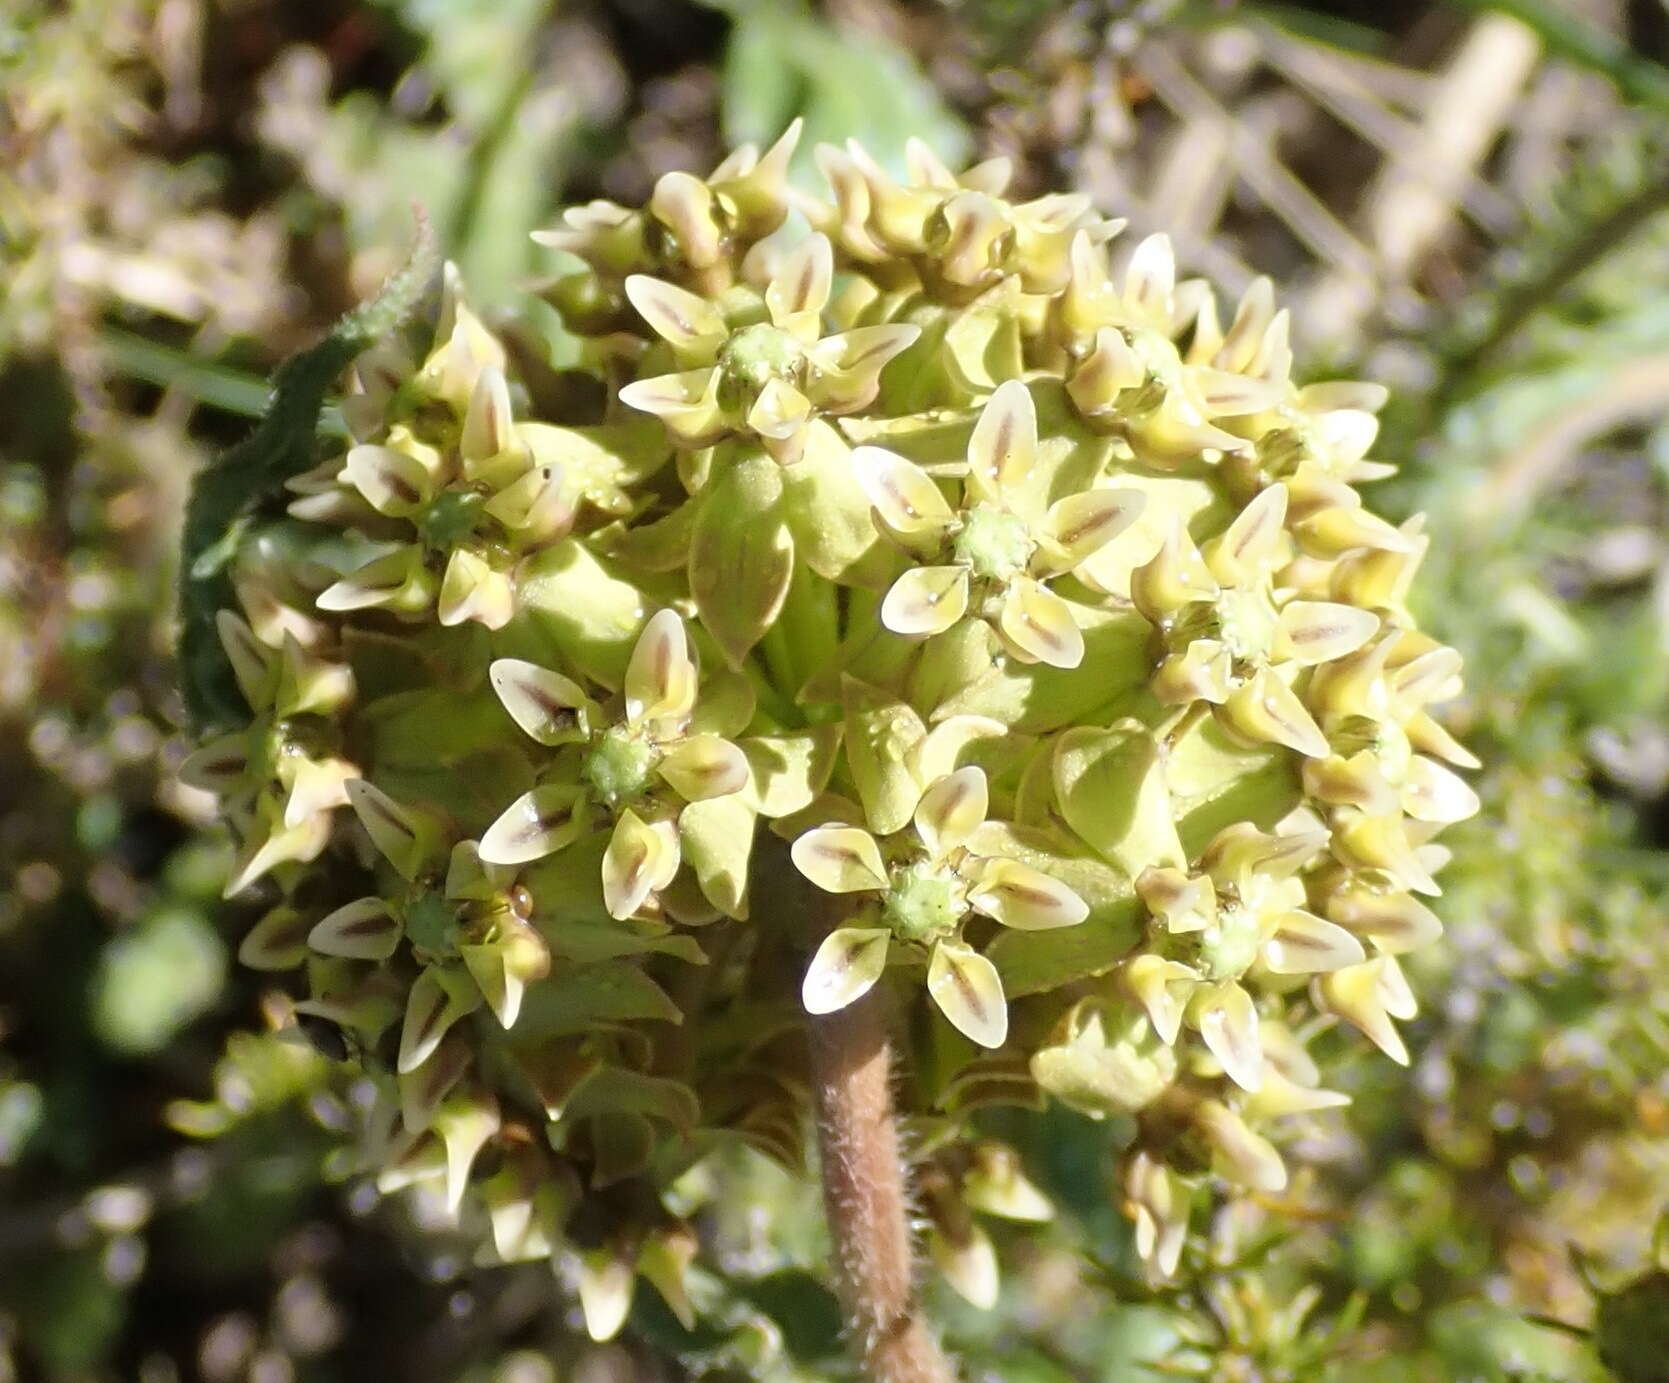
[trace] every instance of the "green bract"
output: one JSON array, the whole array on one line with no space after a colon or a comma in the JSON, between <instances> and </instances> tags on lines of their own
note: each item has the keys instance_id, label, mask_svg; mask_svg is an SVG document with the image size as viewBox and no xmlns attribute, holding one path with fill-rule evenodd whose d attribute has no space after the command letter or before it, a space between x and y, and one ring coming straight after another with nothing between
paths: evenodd
<instances>
[{"instance_id":1,"label":"green bract","mask_svg":"<svg viewBox=\"0 0 1669 1383\"><path fill-rule=\"evenodd\" d=\"M281 545L248 542L234 582L247 610L220 628L253 720L210 738L186 776L223 794L242 849L234 889L269 875L282 897L242 949L249 964L306 969L304 1016L339 1026L378 1091L364 1155L388 1186L435 1178L454 1207L477 1207L501 1258L553 1257L575 1282L592 1333L612 1334L641 1272L687 1320L703 1296L695 1238L666 1207L673 1182L731 1143L798 1165L805 1110L805 1022L882 984L915 1014L921 1073L903 1086L927 1138L918 1179L935 1259L971 1300L994 1298L996 1255L969 1211L1036 1219L1050 1212L1006 1148L972 1132L971 1111L995 1099L1133 1120L1122 1176L1139 1250L1156 1277L1175 1271L1201 1185L1270 1193L1286 1184L1278 1120L1336 1104L1299 1039L1341 1019L1399 1062L1414 1002L1397 957L1436 938L1436 834L1477 807L1454 767L1473 763L1430 711L1460 689L1458 656L1418 632L1403 600L1428 539L1370 515L1353 486L1391 470L1370 460L1378 386L1293 383L1285 317L1261 280L1224 322L1204 284L1177 281L1168 241L1152 236L1111 271L1112 224L1077 196L1005 201L1003 160L954 176L918 145L899 183L857 149L819 151L832 198L799 197L784 182L794 131L763 156L742 149L707 179L668 174L642 211L594 202L540 238L571 258L548 294L581 342L575 369L555 372L472 316L454 274L426 350L389 342L360 361L344 409L358 442L297 481Z\"/></svg>"}]
</instances>

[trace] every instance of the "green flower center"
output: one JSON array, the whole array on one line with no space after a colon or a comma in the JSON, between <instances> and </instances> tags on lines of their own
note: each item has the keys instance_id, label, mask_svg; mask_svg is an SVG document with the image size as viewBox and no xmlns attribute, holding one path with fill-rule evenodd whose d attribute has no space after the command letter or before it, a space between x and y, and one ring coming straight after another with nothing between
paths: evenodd
<instances>
[{"instance_id":1,"label":"green flower center","mask_svg":"<svg viewBox=\"0 0 1669 1383\"><path fill-rule=\"evenodd\" d=\"M886 919L896 935L905 940L925 941L945 935L952 931L964 915L966 908L960 879L923 861L894 871L884 906Z\"/></svg>"},{"instance_id":2,"label":"green flower center","mask_svg":"<svg viewBox=\"0 0 1669 1383\"><path fill-rule=\"evenodd\" d=\"M660 755L653 745L635 736L626 727L614 726L605 731L592 747L582 767L582 775L595 789L599 797L612 808L638 798L647 786Z\"/></svg>"},{"instance_id":3,"label":"green flower center","mask_svg":"<svg viewBox=\"0 0 1669 1383\"><path fill-rule=\"evenodd\" d=\"M445 491L428 508L416 525L424 542L433 551L451 551L474 533L483 511L485 496L473 490Z\"/></svg>"},{"instance_id":4,"label":"green flower center","mask_svg":"<svg viewBox=\"0 0 1669 1383\"><path fill-rule=\"evenodd\" d=\"M1256 960L1263 938L1258 916L1253 909L1240 905L1231 905L1221 909L1217 922L1200 933L1200 958L1212 980L1223 980L1241 977Z\"/></svg>"},{"instance_id":5,"label":"green flower center","mask_svg":"<svg viewBox=\"0 0 1669 1383\"><path fill-rule=\"evenodd\" d=\"M802 346L793 336L771 324L759 323L742 329L731 336L720 350L718 364L720 372L719 401L722 407L738 411L750 407L767 384L774 380L797 383L803 371L804 357Z\"/></svg>"},{"instance_id":6,"label":"green flower center","mask_svg":"<svg viewBox=\"0 0 1669 1383\"><path fill-rule=\"evenodd\" d=\"M1216 607L1221 639L1236 662L1263 661L1267 659L1273 644L1277 617L1272 605L1261 590L1249 591L1233 588L1222 591L1217 600Z\"/></svg>"},{"instance_id":7,"label":"green flower center","mask_svg":"<svg viewBox=\"0 0 1669 1383\"><path fill-rule=\"evenodd\" d=\"M1347 760L1364 749L1371 753L1391 781L1399 781L1412 757L1412 748L1404 731L1398 725L1379 721L1367 716L1350 716L1330 736L1334 752Z\"/></svg>"},{"instance_id":8,"label":"green flower center","mask_svg":"<svg viewBox=\"0 0 1669 1383\"><path fill-rule=\"evenodd\" d=\"M967 566L977 578L994 581L1006 581L1026 570L1034 547L1025 521L1017 516L980 504L966 514L961 528L953 540L953 549L956 559Z\"/></svg>"},{"instance_id":9,"label":"green flower center","mask_svg":"<svg viewBox=\"0 0 1669 1383\"><path fill-rule=\"evenodd\" d=\"M457 956L457 911L454 905L436 892L425 890L408 903L404 911L406 934L416 952L433 959L445 959Z\"/></svg>"}]
</instances>

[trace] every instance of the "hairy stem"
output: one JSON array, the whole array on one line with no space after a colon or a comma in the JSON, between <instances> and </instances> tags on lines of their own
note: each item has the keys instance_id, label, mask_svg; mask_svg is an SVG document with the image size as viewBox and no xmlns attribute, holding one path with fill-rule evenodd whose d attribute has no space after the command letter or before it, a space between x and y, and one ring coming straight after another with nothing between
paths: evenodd
<instances>
[{"instance_id":1,"label":"hairy stem","mask_svg":"<svg viewBox=\"0 0 1669 1383\"><path fill-rule=\"evenodd\" d=\"M893 1112L890 1083L891 1051L882 992L876 988L846 1008L811 1020L811 1042L826 1213L834 1243L838 1287L871 1383L954 1383L955 1374L920 1318L913 1282L911 1237L907 1213L905 1174Z\"/></svg>"}]
</instances>

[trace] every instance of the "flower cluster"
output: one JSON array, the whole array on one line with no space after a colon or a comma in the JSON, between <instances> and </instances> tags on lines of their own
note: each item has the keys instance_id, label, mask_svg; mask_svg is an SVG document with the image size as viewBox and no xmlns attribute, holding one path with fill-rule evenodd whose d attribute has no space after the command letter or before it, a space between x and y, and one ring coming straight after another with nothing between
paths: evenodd
<instances>
[{"instance_id":1,"label":"flower cluster","mask_svg":"<svg viewBox=\"0 0 1669 1383\"><path fill-rule=\"evenodd\" d=\"M765 154L743 149L705 179L669 173L642 210L594 202L542 237L567 265L545 290L577 344L560 371L479 321L451 273L427 351L392 343L362 360L343 406L357 443L301 479L288 517L242 556L236 582L248 615L221 625L253 721L212 737L186 767L189 780L222 793L243 846L234 888L265 884L280 896L243 948L251 964L305 967L304 1031L355 1058L377 1088L364 1155L387 1186L432 1182L510 1258L549 1257L574 1284L593 1335L618 1329L641 1274L688 1320L704 1295L687 1172L738 1145L797 1166L806 1111L806 1021L880 989L925 1050L909 1113L934 1132L919 1174L935 1260L971 1300L995 1295L996 1253L971 1211L1033 1221L1050 1212L1009 1149L974 1131L971 1114L993 1100L1135 1118L1121 1176L1138 1248L1156 1277L1175 1272L1206 1188L1271 1193L1287 1183L1274 1122L1337 1105L1304 1041L1340 1019L1398 1061L1414 1000L1397 958L1436 939L1437 832L1477 808L1457 769L1473 762L1432 711L1460 691L1458 657L1419 633L1405 599L1428 539L1369 514L1354 486L1391 469L1369 459L1378 388L1294 382L1285 319L1260 281L1223 325L1208 287L1178 280L1167 241L1143 240L1114 273L1117 228L1077 196L1009 203L1000 159L955 176L917 145L901 183L858 149L819 151L830 201L790 191L792 132Z\"/></svg>"}]
</instances>

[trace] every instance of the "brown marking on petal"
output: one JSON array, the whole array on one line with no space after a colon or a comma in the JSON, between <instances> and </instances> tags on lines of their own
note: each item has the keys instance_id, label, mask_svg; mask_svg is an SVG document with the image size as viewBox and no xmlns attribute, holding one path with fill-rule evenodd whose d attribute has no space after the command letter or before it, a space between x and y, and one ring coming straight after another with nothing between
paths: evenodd
<instances>
[{"instance_id":1,"label":"brown marking on petal","mask_svg":"<svg viewBox=\"0 0 1669 1383\"><path fill-rule=\"evenodd\" d=\"M1057 895L1047 889L1016 882L1011 879L1001 882L994 891L1022 901L1044 906L1055 906L1059 901Z\"/></svg>"},{"instance_id":2,"label":"brown marking on petal","mask_svg":"<svg viewBox=\"0 0 1669 1383\"><path fill-rule=\"evenodd\" d=\"M815 255L805 254L799 278L795 285L791 300L794 310L804 310L808 305L817 272L817 261Z\"/></svg>"},{"instance_id":3,"label":"brown marking on petal","mask_svg":"<svg viewBox=\"0 0 1669 1383\"><path fill-rule=\"evenodd\" d=\"M977 991L960 966L952 964L948 968L960 994L982 1022L988 1017L988 1011Z\"/></svg>"},{"instance_id":4,"label":"brown marking on petal","mask_svg":"<svg viewBox=\"0 0 1669 1383\"><path fill-rule=\"evenodd\" d=\"M414 1033L413 1048L418 1048L426 1044L429 1037L435 1030L448 1005L447 997L443 991L439 991L426 1013L422 1014Z\"/></svg>"},{"instance_id":5,"label":"brown marking on petal","mask_svg":"<svg viewBox=\"0 0 1669 1383\"><path fill-rule=\"evenodd\" d=\"M1349 631L1346 621L1339 621L1335 623L1321 623L1306 625L1286 631L1286 637L1293 643L1299 645L1328 641L1332 639L1346 636Z\"/></svg>"},{"instance_id":6,"label":"brown marking on petal","mask_svg":"<svg viewBox=\"0 0 1669 1383\"><path fill-rule=\"evenodd\" d=\"M571 820L573 813L572 807L560 808L550 815L535 813L532 817L512 839L512 844L530 844L544 834L556 831Z\"/></svg>"},{"instance_id":7,"label":"brown marking on petal","mask_svg":"<svg viewBox=\"0 0 1669 1383\"><path fill-rule=\"evenodd\" d=\"M421 500L421 491L397 471L391 468L383 472L381 478L384 484L404 503L415 504Z\"/></svg>"},{"instance_id":8,"label":"brown marking on petal","mask_svg":"<svg viewBox=\"0 0 1669 1383\"><path fill-rule=\"evenodd\" d=\"M386 912L369 913L347 924L338 926L338 936L345 938L364 937L373 936L385 930L391 918Z\"/></svg>"},{"instance_id":9,"label":"brown marking on petal","mask_svg":"<svg viewBox=\"0 0 1669 1383\"><path fill-rule=\"evenodd\" d=\"M846 357L842 363L844 370L855 371L867 367L876 357L895 353L896 339L882 339L855 354Z\"/></svg>"},{"instance_id":10,"label":"brown marking on petal","mask_svg":"<svg viewBox=\"0 0 1669 1383\"><path fill-rule=\"evenodd\" d=\"M530 683L523 686L523 691L545 716L551 728L563 732L573 729L578 724L578 710L559 701L543 687Z\"/></svg>"}]
</instances>

